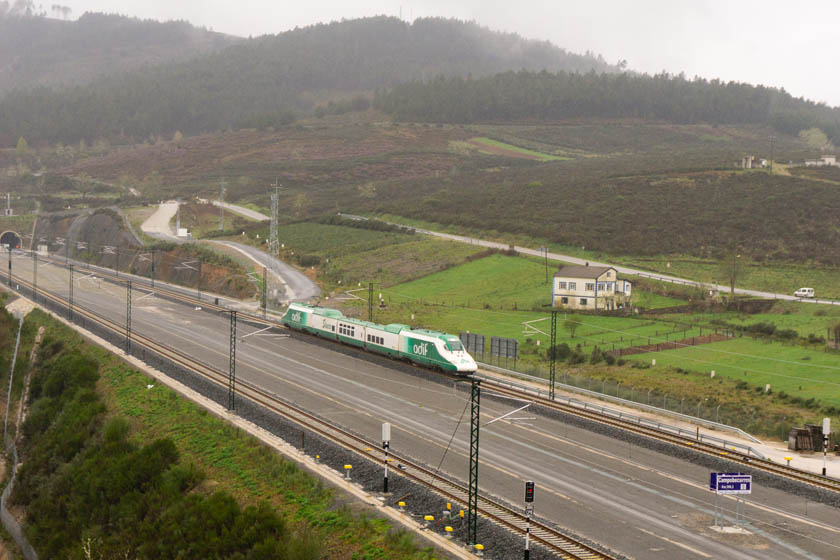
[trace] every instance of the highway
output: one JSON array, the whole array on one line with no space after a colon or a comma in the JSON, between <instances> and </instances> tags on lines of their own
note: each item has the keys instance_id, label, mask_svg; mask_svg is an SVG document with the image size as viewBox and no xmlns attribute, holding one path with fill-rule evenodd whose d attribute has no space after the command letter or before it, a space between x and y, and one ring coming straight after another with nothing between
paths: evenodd
<instances>
[{"instance_id":1,"label":"highway","mask_svg":"<svg viewBox=\"0 0 840 560\"><path fill-rule=\"evenodd\" d=\"M840 511L757 484L748 499L746 511L750 534L722 534L711 530L714 496L708 490L709 469L537 415L534 420L487 422L525 404L511 401L496 402L486 390L482 405L480 492L498 496L521 508L523 480L537 481L536 515L635 559L714 558L741 559L840 558ZM468 396L451 381L437 382L352 357L295 338L240 325L237 349L237 377L265 388L302 407L376 441L383 421L393 424L391 448L465 480L467 476L469 429ZM137 290L132 301L132 330L160 340L226 372L228 362L229 318L154 297ZM117 321L125 321L125 289L96 279L80 268L75 273L74 299L77 304ZM66 297L69 286L68 270L39 262L38 287ZM32 279L32 258L14 255L14 272L23 278ZM734 516L734 500L721 499L729 516Z\"/></svg>"}]
</instances>

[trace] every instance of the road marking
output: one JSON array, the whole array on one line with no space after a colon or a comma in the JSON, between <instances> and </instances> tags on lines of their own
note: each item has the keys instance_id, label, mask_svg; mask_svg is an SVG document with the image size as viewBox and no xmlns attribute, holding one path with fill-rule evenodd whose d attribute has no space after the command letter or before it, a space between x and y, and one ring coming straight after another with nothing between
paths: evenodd
<instances>
[{"instance_id":1,"label":"road marking","mask_svg":"<svg viewBox=\"0 0 840 560\"><path fill-rule=\"evenodd\" d=\"M663 536L658 535L641 527L637 527L638 530L642 532L650 535L670 543L674 545L689 551L700 556L707 558L712 558L712 556L705 553L694 548L679 542L673 540Z\"/></svg>"}]
</instances>

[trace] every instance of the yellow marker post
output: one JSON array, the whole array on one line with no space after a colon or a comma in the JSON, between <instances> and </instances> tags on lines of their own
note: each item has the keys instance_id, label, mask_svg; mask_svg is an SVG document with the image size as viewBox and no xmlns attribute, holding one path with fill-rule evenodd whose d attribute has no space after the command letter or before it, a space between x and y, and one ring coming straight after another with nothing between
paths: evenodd
<instances>
[{"instance_id":1,"label":"yellow marker post","mask_svg":"<svg viewBox=\"0 0 840 560\"><path fill-rule=\"evenodd\" d=\"M350 480L350 472L353 467L349 464L345 464L347 465L344 465L345 473L345 478L346 480Z\"/></svg>"},{"instance_id":2,"label":"yellow marker post","mask_svg":"<svg viewBox=\"0 0 840 560\"><path fill-rule=\"evenodd\" d=\"M445 534L446 538L450 539L452 538L453 528L450 526L446 526L445 529Z\"/></svg>"},{"instance_id":3,"label":"yellow marker post","mask_svg":"<svg viewBox=\"0 0 840 560\"><path fill-rule=\"evenodd\" d=\"M790 466L790 462L792 459L792 457L791 456L787 456L783 458L786 460L787 464L787 466Z\"/></svg>"},{"instance_id":4,"label":"yellow marker post","mask_svg":"<svg viewBox=\"0 0 840 560\"><path fill-rule=\"evenodd\" d=\"M476 555L480 557L483 556L484 545L480 544L475 544L474 547L476 551Z\"/></svg>"}]
</instances>

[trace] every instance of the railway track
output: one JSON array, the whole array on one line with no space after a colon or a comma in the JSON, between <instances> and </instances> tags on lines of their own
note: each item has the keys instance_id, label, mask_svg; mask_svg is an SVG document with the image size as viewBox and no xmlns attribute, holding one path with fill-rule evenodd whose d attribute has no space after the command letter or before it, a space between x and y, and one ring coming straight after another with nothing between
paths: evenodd
<instances>
[{"instance_id":1,"label":"railway track","mask_svg":"<svg viewBox=\"0 0 840 560\"><path fill-rule=\"evenodd\" d=\"M680 436L635 423L631 421L611 417L594 411L590 411L549 399L533 393L509 388L491 378L482 378L482 385L492 386L493 390L502 394L520 399L526 397L547 408L616 428L649 438L685 448L739 464L746 467L814 486L824 490L840 493L840 480L830 478L814 473L786 466L730 449L725 449L719 446L684 436Z\"/></svg>"},{"instance_id":2,"label":"railway track","mask_svg":"<svg viewBox=\"0 0 840 560\"><path fill-rule=\"evenodd\" d=\"M538 394L537 390L532 392L518 389L513 389L490 377L485 377L482 381L486 387L492 386L495 391L519 398L529 398L548 408L623 430L639 435L730 461L753 469L813 486L825 490L840 493L840 480L824 477L818 474L751 456L745 453L663 431L652 427L638 425L627 419L615 418L551 400ZM165 297L193 305L201 305L212 310L227 311L225 307L208 303L177 291L158 285L153 289ZM284 329L285 325L268 317L240 312L239 318L257 324ZM100 268L99 273L111 281L124 282L123 279L104 273ZM58 266L64 265L53 261Z\"/></svg>"},{"instance_id":3,"label":"railway track","mask_svg":"<svg viewBox=\"0 0 840 560\"><path fill-rule=\"evenodd\" d=\"M247 382L239 381L235 389L236 395L246 398L320 436L367 459L375 464L384 464L385 457L377 442L368 441L304 410L281 400L275 395ZM559 557L570 560L615 560L614 556L599 550L539 521L530 519L531 540L545 547ZM389 457L401 466L396 473L412 480L454 502L466 506L468 502L468 488L443 476L416 462L390 450ZM136 332L132 332L131 343L144 348L224 388L229 387L228 374L168 346ZM526 518L524 514L492 499L478 495L478 514L521 536L525 534ZM74 314L98 325L119 336L125 335L125 325L74 304L73 309ZM38 294L42 300L48 300L59 306L67 307L67 300L61 296L39 289ZM30 291L33 287L30 282L13 276L18 284Z\"/></svg>"}]
</instances>

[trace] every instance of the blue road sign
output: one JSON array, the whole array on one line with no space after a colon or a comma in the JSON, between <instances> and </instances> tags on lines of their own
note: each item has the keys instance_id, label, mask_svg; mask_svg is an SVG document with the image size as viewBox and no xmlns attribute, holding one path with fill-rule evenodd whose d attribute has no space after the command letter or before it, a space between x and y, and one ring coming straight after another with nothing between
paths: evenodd
<instances>
[{"instance_id":1,"label":"blue road sign","mask_svg":"<svg viewBox=\"0 0 840 560\"><path fill-rule=\"evenodd\" d=\"M710 490L720 494L751 494L751 475L738 473L710 473Z\"/></svg>"}]
</instances>

